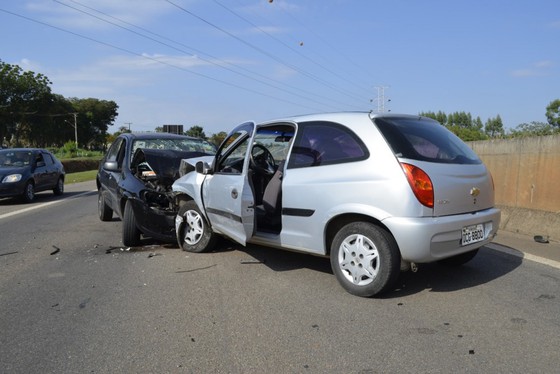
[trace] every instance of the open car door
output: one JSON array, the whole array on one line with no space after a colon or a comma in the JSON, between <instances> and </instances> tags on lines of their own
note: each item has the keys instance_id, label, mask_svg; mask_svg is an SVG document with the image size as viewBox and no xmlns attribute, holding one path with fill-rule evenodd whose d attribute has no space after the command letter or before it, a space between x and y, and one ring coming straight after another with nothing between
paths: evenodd
<instances>
[{"instance_id":1,"label":"open car door","mask_svg":"<svg viewBox=\"0 0 560 374\"><path fill-rule=\"evenodd\" d=\"M202 194L206 213L213 230L222 234L243 245L253 235L255 226L255 213L254 194L249 181L249 148L255 127L252 121L238 126L232 131L220 147L216 156L213 174L207 177L203 183Z\"/></svg>"}]
</instances>

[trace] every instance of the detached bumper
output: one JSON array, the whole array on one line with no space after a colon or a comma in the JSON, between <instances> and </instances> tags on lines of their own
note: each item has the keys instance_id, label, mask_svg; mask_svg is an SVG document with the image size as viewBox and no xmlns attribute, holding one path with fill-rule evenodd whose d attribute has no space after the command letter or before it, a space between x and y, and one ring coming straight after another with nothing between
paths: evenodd
<instances>
[{"instance_id":1,"label":"detached bumper","mask_svg":"<svg viewBox=\"0 0 560 374\"><path fill-rule=\"evenodd\" d=\"M482 247L492 241L498 231L501 215L500 209L495 208L485 210L467 214L439 217L414 218L400 217L389 218L383 221L395 238L400 250L403 260L418 263L427 263L437 261ZM462 229L471 226L482 223L484 231L484 240L466 245L462 245Z\"/></svg>"}]
</instances>

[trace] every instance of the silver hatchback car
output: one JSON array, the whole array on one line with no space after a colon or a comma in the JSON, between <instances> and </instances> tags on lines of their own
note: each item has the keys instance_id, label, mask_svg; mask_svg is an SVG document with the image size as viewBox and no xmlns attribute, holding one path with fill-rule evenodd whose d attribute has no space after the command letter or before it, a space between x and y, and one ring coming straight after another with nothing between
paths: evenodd
<instances>
[{"instance_id":1,"label":"silver hatchback car","mask_svg":"<svg viewBox=\"0 0 560 374\"><path fill-rule=\"evenodd\" d=\"M392 289L401 271L414 268L416 264L439 261L459 265L472 259L480 247L490 242L499 230L500 210L494 207L494 187L490 173L475 153L462 141L436 121L425 117L391 114L372 114L366 112L320 114L281 119L258 124L249 122L237 126L223 142L215 157L182 160L182 176L172 185L179 208L176 220L176 232L179 245L188 252L203 252L213 249L217 234L245 245L250 243L330 257L333 272L344 289L355 295L369 297Z\"/></svg>"}]
</instances>

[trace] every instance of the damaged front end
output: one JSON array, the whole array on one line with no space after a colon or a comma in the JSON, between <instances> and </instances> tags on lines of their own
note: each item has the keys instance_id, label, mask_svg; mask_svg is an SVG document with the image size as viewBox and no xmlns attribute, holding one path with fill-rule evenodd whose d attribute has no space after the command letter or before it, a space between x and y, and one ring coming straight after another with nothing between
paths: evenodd
<instances>
[{"instance_id":1,"label":"damaged front end","mask_svg":"<svg viewBox=\"0 0 560 374\"><path fill-rule=\"evenodd\" d=\"M139 229L146 235L160 240L175 241L175 230L174 221L178 208L174 202L174 193L172 189L173 182L179 178L179 169L182 159L207 155L204 153L172 150L142 149L135 150L130 169L134 177L138 179L143 185L137 196L129 198L131 202Z\"/></svg>"}]
</instances>

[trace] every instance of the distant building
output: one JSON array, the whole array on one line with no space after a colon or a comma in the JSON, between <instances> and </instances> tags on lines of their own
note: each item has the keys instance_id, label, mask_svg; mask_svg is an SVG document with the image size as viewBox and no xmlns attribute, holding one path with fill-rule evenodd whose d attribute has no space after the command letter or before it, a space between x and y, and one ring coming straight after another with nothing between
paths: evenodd
<instances>
[{"instance_id":1,"label":"distant building","mask_svg":"<svg viewBox=\"0 0 560 374\"><path fill-rule=\"evenodd\" d=\"M163 125L163 132L177 134L183 135L184 134L183 125Z\"/></svg>"}]
</instances>

